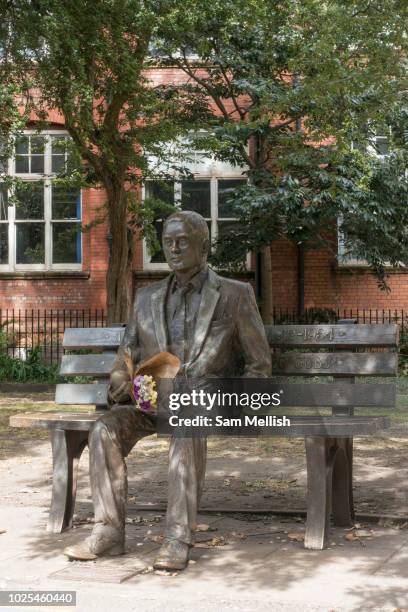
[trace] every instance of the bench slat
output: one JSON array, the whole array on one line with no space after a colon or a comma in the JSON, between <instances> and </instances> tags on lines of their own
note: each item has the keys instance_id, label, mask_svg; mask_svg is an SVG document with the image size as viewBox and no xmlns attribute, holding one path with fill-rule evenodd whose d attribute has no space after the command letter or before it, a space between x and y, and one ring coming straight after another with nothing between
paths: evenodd
<instances>
[{"instance_id":1,"label":"bench slat","mask_svg":"<svg viewBox=\"0 0 408 612\"><path fill-rule=\"evenodd\" d=\"M396 347L398 343L398 326L394 324L362 324L350 325L343 324L339 325L267 325L265 329L270 347L300 346L311 347L359 347L363 346ZM67 349L76 349L87 348L91 349L102 348L117 349L123 337L125 328L71 328L64 331L63 347Z\"/></svg>"},{"instance_id":2,"label":"bench slat","mask_svg":"<svg viewBox=\"0 0 408 612\"><path fill-rule=\"evenodd\" d=\"M269 385L268 390L270 394L281 392L281 407L334 407L338 406L391 407L395 406L395 386L391 384L350 384L346 383L310 384L275 384ZM60 404L99 405L106 404L108 383L99 383L95 384L58 384L56 390L56 403Z\"/></svg>"},{"instance_id":3,"label":"bench slat","mask_svg":"<svg viewBox=\"0 0 408 612\"><path fill-rule=\"evenodd\" d=\"M106 414L107 410L94 410L91 412L73 413L63 412L54 412L26 413L18 415L14 415L10 417L10 426L23 428L25 427L45 429L63 429L81 431L88 431L92 424L102 415Z\"/></svg>"},{"instance_id":4,"label":"bench slat","mask_svg":"<svg viewBox=\"0 0 408 612\"><path fill-rule=\"evenodd\" d=\"M58 384L56 388L55 402L58 404L97 405L105 405L107 402L107 395L108 383L98 383L94 384Z\"/></svg>"},{"instance_id":5,"label":"bench slat","mask_svg":"<svg viewBox=\"0 0 408 612\"><path fill-rule=\"evenodd\" d=\"M108 377L112 368L117 353L110 353L83 355L63 355L61 361L60 374L64 376L92 375L96 377Z\"/></svg>"},{"instance_id":6,"label":"bench slat","mask_svg":"<svg viewBox=\"0 0 408 612\"><path fill-rule=\"evenodd\" d=\"M272 370L274 375L336 375L359 376L395 376L397 373L398 361L398 355L394 353L351 353L347 352L341 353L305 353L291 352L273 355L273 366Z\"/></svg>"},{"instance_id":7,"label":"bench slat","mask_svg":"<svg viewBox=\"0 0 408 612\"><path fill-rule=\"evenodd\" d=\"M93 349L100 348L117 349L124 335L125 328L121 327L114 328L71 328L64 330L63 347L66 349Z\"/></svg>"},{"instance_id":8,"label":"bench slat","mask_svg":"<svg viewBox=\"0 0 408 612\"><path fill-rule=\"evenodd\" d=\"M307 347L315 346L320 347L359 347L363 346L392 347L398 346L398 326L393 324L379 325L362 324L350 325L343 324L341 325L288 325L264 326L270 347L302 346Z\"/></svg>"}]
</instances>

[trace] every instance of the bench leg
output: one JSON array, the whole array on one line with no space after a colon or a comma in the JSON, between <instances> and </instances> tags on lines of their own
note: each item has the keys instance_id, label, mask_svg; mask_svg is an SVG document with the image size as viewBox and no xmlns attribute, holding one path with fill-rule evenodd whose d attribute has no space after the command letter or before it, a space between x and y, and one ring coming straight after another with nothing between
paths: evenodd
<instances>
[{"instance_id":1,"label":"bench leg","mask_svg":"<svg viewBox=\"0 0 408 612\"><path fill-rule=\"evenodd\" d=\"M47 532L59 533L72 527L72 521L75 503L77 478L77 470L80 457L88 439L88 432L78 431L68 431L60 429L55 429L51 433L53 460L52 499L50 513L47 528Z\"/></svg>"},{"instance_id":2,"label":"bench leg","mask_svg":"<svg viewBox=\"0 0 408 612\"><path fill-rule=\"evenodd\" d=\"M335 450L333 447L333 439L325 437L313 437L307 436L305 440L307 467L307 518L304 548L320 550L327 544L330 520L333 463L335 454Z\"/></svg>"},{"instance_id":3,"label":"bench leg","mask_svg":"<svg viewBox=\"0 0 408 612\"><path fill-rule=\"evenodd\" d=\"M349 526L353 525L354 513L352 491L352 462L353 438L336 438L336 444L337 450L334 462L333 472L332 507L334 525L341 526Z\"/></svg>"},{"instance_id":4,"label":"bench leg","mask_svg":"<svg viewBox=\"0 0 408 612\"><path fill-rule=\"evenodd\" d=\"M355 518L354 502L353 493L353 438L351 437L344 440L345 444L346 451L348 463L349 475L349 499L350 513L351 521L354 522Z\"/></svg>"}]
</instances>

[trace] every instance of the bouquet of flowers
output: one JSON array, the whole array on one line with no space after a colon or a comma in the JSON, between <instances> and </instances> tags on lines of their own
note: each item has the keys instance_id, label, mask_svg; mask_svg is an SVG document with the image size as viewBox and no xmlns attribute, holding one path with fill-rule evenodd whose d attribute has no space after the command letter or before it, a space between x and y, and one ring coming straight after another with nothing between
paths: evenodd
<instances>
[{"instance_id":1,"label":"bouquet of flowers","mask_svg":"<svg viewBox=\"0 0 408 612\"><path fill-rule=\"evenodd\" d=\"M129 372L131 376L132 384L131 394L135 404L135 408L140 411L152 414L156 414L157 410L157 401L158 397L157 388L157 380L161 378L173 379L178 373L181 363L177 357L167 352L162 352L155 355L151 358L145 361L134 371L133 368L133 363L130 357L126 361Z\"/></svg>"}]
</instances>

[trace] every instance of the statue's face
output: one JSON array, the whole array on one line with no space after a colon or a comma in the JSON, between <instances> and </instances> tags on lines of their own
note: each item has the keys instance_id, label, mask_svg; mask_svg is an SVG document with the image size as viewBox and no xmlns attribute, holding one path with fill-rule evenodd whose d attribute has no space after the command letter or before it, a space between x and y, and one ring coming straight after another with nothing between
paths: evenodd
<instances>
[{"instance_id":1,"label":"statue's face","mask_svg":"<svg viewBox=\"0 0 408 612\"><path fill-rule=\"evenodd\" d=\"M202 241L193 236L184 222L180 220L176 219L168 222L163 233L162 242L164 254L169 267L174 271L187 272L202 265L204 261L203 255L204 253L204 246Z\"/></svg>"}]
</instances>

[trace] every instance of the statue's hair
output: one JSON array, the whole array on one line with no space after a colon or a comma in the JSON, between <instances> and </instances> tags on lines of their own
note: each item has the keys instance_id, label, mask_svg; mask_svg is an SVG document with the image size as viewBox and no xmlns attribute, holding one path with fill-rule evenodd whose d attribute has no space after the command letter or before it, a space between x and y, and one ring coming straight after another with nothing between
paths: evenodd
<instances>
[{"instance_id":1,"label":"statue's hair","mask_svg":"<svg viewBox=\"0 0 408 612\"><path fill-rule=\"evenodd\" d=\"M205 240L209 240L209 231L207 223L203 217L198 213L194 211L183 210L172 214L165 220L163 230L164 230L169 222L175 220L183 222L187 226L189 230L195 238L200 239L204 242Z\"/></svg>"}]
</instances>

